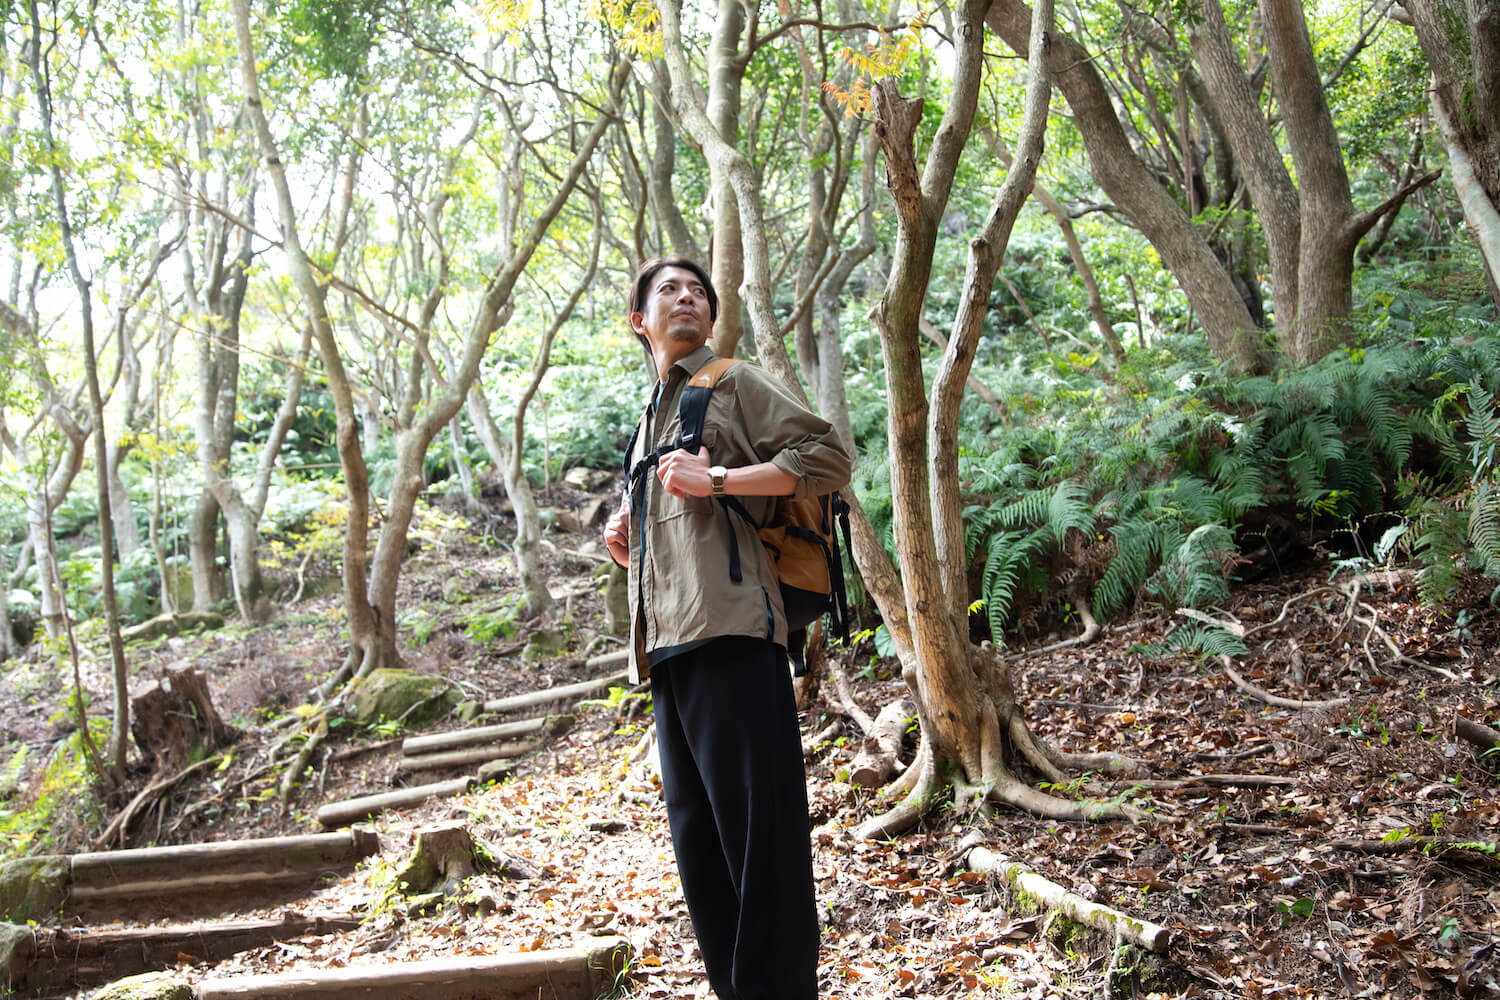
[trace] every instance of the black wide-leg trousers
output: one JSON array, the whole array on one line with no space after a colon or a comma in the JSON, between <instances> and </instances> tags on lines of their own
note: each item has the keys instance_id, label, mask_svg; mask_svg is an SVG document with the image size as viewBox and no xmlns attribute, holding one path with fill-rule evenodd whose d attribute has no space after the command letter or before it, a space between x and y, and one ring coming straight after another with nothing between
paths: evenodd
<instances>
[{"instance_id":1,"label":"black wide-leg trousers","mask_svg":"<svg viewBox=\"0 0 1500 1000\"><path fill-rule=\"evenodd\" d=\"M711 985L721 1000L817 1000L818 931L813 885L805 771L791 681L784 651L765 639L721 637L651 667L654 712L668 818L684 894Z\"/></svg>"}]
</instances>

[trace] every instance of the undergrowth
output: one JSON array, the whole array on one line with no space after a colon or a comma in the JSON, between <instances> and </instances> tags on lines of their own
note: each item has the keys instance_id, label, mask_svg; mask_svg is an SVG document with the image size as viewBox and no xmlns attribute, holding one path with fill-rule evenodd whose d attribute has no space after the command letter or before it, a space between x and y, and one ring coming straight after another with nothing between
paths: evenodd
<instances>
[{"instance_id":1,"label":"undergrowth","mask_svg":"<svg viewBox=\"0 0 1500 1000\"><path fill-rule=\"evenodd\" d=\"M1005 404L1006 418L965 440L959 459L970 502L964 512L969 563L993 638L1051 607L1056 614L1085 599L1101 621L1144 606L1207 608L1224 599L1238 567L1325 545L1343 551L1342 566L1367 567L1402 557L1419 566L1422 597L1437 604L1452 595L1464 573L1476 570L1500 582L1500 411L1500 342L1486 304L1406 311L1429 322L1419 329L1384 312L1366 345L1334 352L1310 366L1246 378L1226 378L1189 338L1162 338L1151 350L1135 350L1120 371L1108 372L1087 357L1050 355L1028 368L1019 360L983 372L983 379Z\"/></svg>"}]
</instances>

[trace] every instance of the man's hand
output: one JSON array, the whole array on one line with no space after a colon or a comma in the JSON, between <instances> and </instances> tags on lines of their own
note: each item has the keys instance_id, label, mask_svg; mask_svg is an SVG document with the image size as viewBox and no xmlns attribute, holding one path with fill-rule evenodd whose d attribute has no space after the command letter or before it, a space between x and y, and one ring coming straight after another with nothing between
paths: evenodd
<instances>
[{"instance_id":1,"label":"man's hand","mask_svg":"<svg viewBox=\"0 0 1500 1000\"><path fill-rule=\"evenodd\" d=\"M622 501L620 508L608 518L604 530L604 538L607 549L616 563L623 568L628 568L629 556L629 501Z\"/></svg>"},{"instance_id":2,"label":"man's hand","mask_svg":"<svg viewBox=\"0 0 1500 1000\"><path fill-rule=\"evenodd\" d=\"M701 446L695 455L683 449L672 451L658 461L657 474L663 487L669 494L681 498L690 496L707 497L712 494L712 480L709 473L710 463L707 447Z\"/></svg>"}]
</instances>

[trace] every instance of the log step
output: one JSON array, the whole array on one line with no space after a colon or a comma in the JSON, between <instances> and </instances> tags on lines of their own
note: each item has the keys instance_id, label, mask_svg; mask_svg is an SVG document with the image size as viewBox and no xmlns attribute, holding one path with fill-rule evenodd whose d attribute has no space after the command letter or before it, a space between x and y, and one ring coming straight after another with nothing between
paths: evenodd
<instances>
[{"instance_id":1,"label":"log step","mask_svg":"<svg viewBox=\"0 0 1500 1000\"><path fill-rule=\"evenodd\" d=\"M20 992L69 990L96 985L145 972L169 969L180 963L185 955L203 961L218 961L247 950L312 934L344 933L357 929L362 921L355 917L289 917L279 920L224 921L135 928L84 929L36 929L30 959L22 969L19 981L11 985Z\"/></svg>"},{"instance_id":2,"label":"log step","mask_svg":"<svg viewBox=\"0 0 1500 1000\"><path fill-rule=\"evenodd\" d=\"M629 944L621 937L605 937L574 948L495 956L475 955L381 966L309 970L291 973L209 979L197 985L197 1000L241 1000L245 998L287 1000L357 1000L379 997L383 1000L467 1000L478 996L491 1000L593 1000L615 986L629 958Z\"/></svg>"},{"instance_id":3,"label":"log step","mask_svg":"<svg viewBox=\"0 0 1500 1000\"><path fill-rule=\"evenodd\" d=\"M325 827L336 827L345 825L386 810L415 805L433 798L462 794L471 788L475 780L471 775L456 779L400 789L394 791L369 795L327 804L317 809L318 822Z\"/></svg>"},{"instance_id":4,"label":"log step","mask_svg":"<svg viewBox=\"0 0 1500 1000\"><path fill-rule=\"evenodd\" d=\"M403 741L402 747L403 755L409 757L457 749L500 740L531 735L540 732L548 726L547 718L536 718L489 726L472 728L409 738Z\"/></svg>"},{"instance_id":5,"label":"log step","mask_svg":"<svg viewBox=\"0 0 1500 1000\"><path fill-rule=\"evenodd\" d=\"M464 767L487 763L494 760L521 756L540 745L535 741L504 743L470 749L464 749L406 757L397 763L397 771L404 772Z\"/></svg>"},{"instance_id":6,"label":"log step","mask_svg":"<svg viewBox=\"0 0 1500 1000\"><path fill-rule=\"evenodd\" d=\"M374 830L365 826L335 833L230 841L117 851L80 853L70 857L70 902L88 902L129 897L184 893L234 886L289 881L353 866L358 860L379 852L379 838Z\"/></svg>"},{"instance_id":7,"label":"log step","mask_svg":"<svg viewBox=\"0 0 1500 1000\"><path fill-rule=\"evenodd\" d=\"M484 712L499 714L550 703L583 695L591 694L628 679L628 671L621 671L610 675L587 681L540 690L504 698L486 701L483 706Z\"/></svg>"}]
</instances>

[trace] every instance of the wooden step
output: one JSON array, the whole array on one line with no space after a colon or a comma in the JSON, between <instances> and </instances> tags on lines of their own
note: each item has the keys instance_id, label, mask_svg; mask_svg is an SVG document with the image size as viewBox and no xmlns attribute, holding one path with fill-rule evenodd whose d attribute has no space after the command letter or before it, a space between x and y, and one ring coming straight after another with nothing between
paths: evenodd
<instances>
[{"instance_id":1,"label":"wooden step","mask_svg":"<svg viewBox=\"0 0 1500 1000\"><path fill-rule=\"evenodd\" d=\"M475 781L473 775L452 780L404 788L393 791L369 795L327 804L317 809L318 822L325 827L335 827L342 826L384 811L418 804L437 797L447 797L464 793L472 787Z\"/></svg>"},{"instance_id":2,"label":"wooden step","mask_svg":"<svg viewBox=\"0 0 1500 1000\"><path fill-rule=\"evenodd\" d=\"M594 1000L615 986L629 959L629 944L621 937L598 938L574 948L503 955L471 955L399 964L313 969L290 973L210 979L197 985L197 1000L302 1000L309 997L324 1000L460 1000L483 997L487 1000Z\"/></svg>"},{"instance_id":3,"label":"wooden step","mask_svg":"<svg viewBox=\"0 0 1500 1000\"><path fill-rule=\"evenodd\" d=\"M484 713L500 714L594 693L627 680L629 672L621 671L611 675L577 683L539 690L505 698L486 701L483 706Z\"/></svg>"},{"instance_id":4,"label":"wooden step","mask_svg":"<svg viewBox=\"0 0 1500 1000\"><path fill-rule=\"evenodd\" d=\"M290 915L280 920L239 920L131 928L35 928L32 952L13 987L20 993L61 991L93 986L149 971L166 970L178 965L185 955L203 961L218 961L243 951L312 934L344 933L357 929L362 921L355 917L299 917Z\"/></svg>"},{"instance_id":5,"label":"wooden step","mask_svg":"<svg viewBox=\"0 0 1500 1000\"><path fill-rule=\"evenodd\" d=\"M475 766L495 760L519 757L540 745L535 741L505 743L406 757L397 762L397 770L403 772Z\"/></svg>"},{"instance_id":6,"label":"wooden step","mask_svg":"<svg viewBox=\"0 0 1500 1000\"><path fill-rule=\"evenodd\" d=\"M353 866L358 860L379 852L379 839L374 830L365 826L334 833L218 842L116 851L82 853L70 856L70 902L85 902L155 895L173 895L231 887L291 881Z\"/></svg>"},{"instance_id":7,"label":"wooden step","mask_svg":"<svg viewBox=\"0 0 1500 1000\"><path fill-rule=\"evenodd\" d=\"M537 718L489 726L478 727L409 738L402 742L403 756L411 757L535 734L546 728L549 719Z\"/></svg>"}]
</instances>

